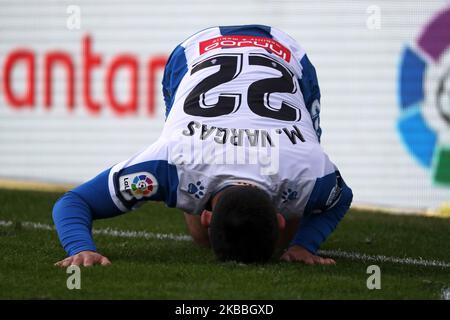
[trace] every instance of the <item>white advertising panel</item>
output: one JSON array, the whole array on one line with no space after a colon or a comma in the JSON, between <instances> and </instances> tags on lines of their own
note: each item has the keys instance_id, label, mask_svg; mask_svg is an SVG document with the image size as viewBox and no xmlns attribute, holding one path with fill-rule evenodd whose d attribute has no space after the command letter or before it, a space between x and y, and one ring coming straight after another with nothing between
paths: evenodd
<instances>
[{"instance_id":1,"label":"white advertising panel","mask_svg":"<svg viewBox=\"0 0 450 320\"><path fill-rule=\"evenodd\" d=\"M156 140L164 124L165 109L161 91L162 72L166 59L175 46L192 34L207 27L220 25L261 24L274 26L288 33L302 45L316 68L322 95L321 125L323 130L322 144L353 190L355 203L416 209L435 208L450 199L450 1L239 1L175 0L87 1L10 1L0 0L0 177L47 182L80 183L133 154Z\"/></svg>"}]
</instances>

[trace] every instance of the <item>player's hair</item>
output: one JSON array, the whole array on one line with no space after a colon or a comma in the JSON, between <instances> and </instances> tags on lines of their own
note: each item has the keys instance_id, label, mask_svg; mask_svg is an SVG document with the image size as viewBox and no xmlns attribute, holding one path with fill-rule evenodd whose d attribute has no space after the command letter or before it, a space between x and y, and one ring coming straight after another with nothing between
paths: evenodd
<instances>
[{"instance_id":1,"label":"player's hair","mask_svg":"<svg viewBox=\"0 0 450 320\"><path fill-rule=\"evenodd\" d=\"M210 239L212 248L216 255L220 261L234 261L246 263L262 263L266 262L270 259L274 252L279 235L277 216L277 212L267 193L255 187L247 186L233 186L223 190L214 208L210 225Z\"/></svg>"}]
</instances>

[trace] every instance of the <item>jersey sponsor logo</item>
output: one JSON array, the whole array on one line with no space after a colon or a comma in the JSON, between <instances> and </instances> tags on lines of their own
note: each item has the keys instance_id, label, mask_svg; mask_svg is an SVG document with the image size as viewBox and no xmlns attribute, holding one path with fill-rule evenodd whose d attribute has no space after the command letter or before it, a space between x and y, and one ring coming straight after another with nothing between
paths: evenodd
<instances>
[{"instance_id":1,"label":"jersey sponsor logo","mask_svg":"<svg viewBox=\"0 0 450 320\"><path fill-rule=\"evenodd\" d=\"M137 173L125 175L119 178L120 191L124 198L128 201L134 198L138 200L146 197L150 197L156 193L158 188L158 183L155 177L151 173L145 172L139 172Z\"/></svg>"},{"instance_id":2,"label":"jersey sponsor logo","mask_svg":"<svg viewBox=\"0 0 450 320\"><path fill-rule=\"evenodd\" d=\"M256 47L266 49L267 51L276 55L288 62L290 62L291 56L290 50L285 47L277 41L273 40L273 39L255 36L222 36L200 42L199 46L200 54L201 55L214 49L221 48L251 47Z\"/></svg>"}]
</instances>

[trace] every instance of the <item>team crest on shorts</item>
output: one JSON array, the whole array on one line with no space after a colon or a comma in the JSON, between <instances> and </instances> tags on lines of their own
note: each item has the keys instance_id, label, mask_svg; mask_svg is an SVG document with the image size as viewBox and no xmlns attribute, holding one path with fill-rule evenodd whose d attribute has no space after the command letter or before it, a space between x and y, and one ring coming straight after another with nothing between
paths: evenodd
<instances>
[{"instance_id":1,"label":"team crest on shorts","mask_svg":"<svg viewBox=\"0 0 450 320\"><path fill-rule=\"evenodd\" d=\"M156 193L158 188L158 184L155 176L148 172L137 172L137 173L125 175L119 178L120 190L122 194L126 200L130 200L134 198L138 200L146 197L150 197Z\"/></svg>"}]
</instances>

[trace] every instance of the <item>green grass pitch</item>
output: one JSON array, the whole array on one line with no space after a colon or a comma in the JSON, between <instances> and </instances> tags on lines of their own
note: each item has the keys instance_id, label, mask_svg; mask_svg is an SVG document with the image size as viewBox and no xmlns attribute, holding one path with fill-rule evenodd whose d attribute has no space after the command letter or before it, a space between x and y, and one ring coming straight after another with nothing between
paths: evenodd
<instances>
[{"instance_id":1,"label":"green grass pitch","mask_svg":"<svg viewBox=\"0 0 450 320\"><path fill-rule=\"evenodd\" d=\"M242 265L234 263L218 263L210 250L196 247L192 242L154 239L114 237L110 235L95 235L99 251L110 258L112 265L108 267L81 268L81 290L68 290L66 286L67 270L54 267L53 263L65 256L54 231L29 228L24 225L25 221L52 224L51 211L54 202L62 194L58 193L0 189L0 221L13 221L12 225L0 225L0 299L230 299L442 299L443 290L450 287L450 219L410 216L397 216L351 210L335 232L322 247L326 250L340 250L370 255L381 255L403 258L408 257L445 262L447 267L425 266L387 262L375 262L345 258L336 258L337 266L311 266L280 262L276 259L265 265ZM112 219L97 221L93 224L95 229L109 228L163 233L186 234L182 213L157 203L149 203L137 211ZM381 267L381 290L367 290L367 267L375 263Z\"/></svg>"}]
</instances>

